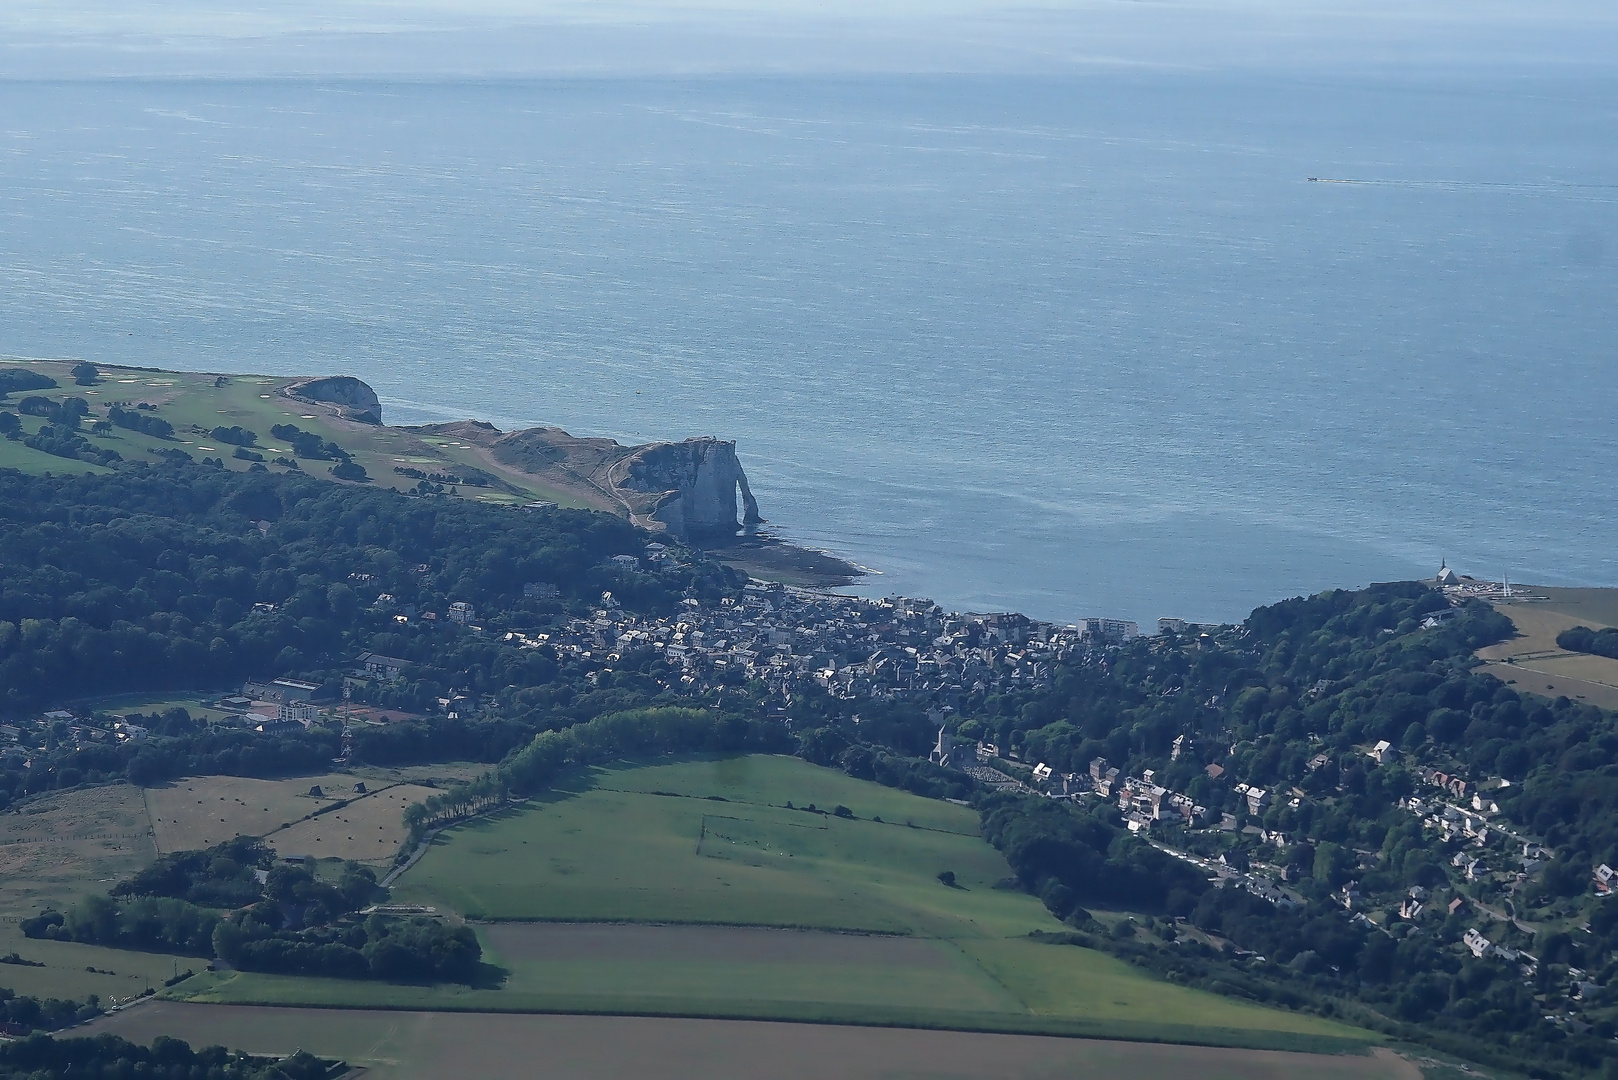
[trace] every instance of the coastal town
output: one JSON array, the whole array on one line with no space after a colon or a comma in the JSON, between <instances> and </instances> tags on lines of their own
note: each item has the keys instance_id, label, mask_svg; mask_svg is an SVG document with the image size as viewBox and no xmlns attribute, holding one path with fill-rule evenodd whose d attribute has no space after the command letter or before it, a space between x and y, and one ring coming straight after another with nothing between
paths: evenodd
<instances>
[{"instance_id":1,"label":"coastal town","mask_svg":"<svg viewBox=\"0 0 1618 1080\"><path fill-rule=\"evenodd\" d=\"M894 596L880 599L753 581L736 597L723 597L715 605L684 598L672 615L637 615L621 605L609 590L587 615L559 617L547 630L498 630L480 620L473 604L452 600L442 614L397 603L391 594L377 593L370 607L396 621L449 625L521 649L545 649L592 680L632 655L649 652L668 661L667 690L693 696L756 680L764 684L777 712L811 685L841 699L875 698L922 703L947 718L968 695L1037 689L1048 684L1055 666L1090 648L1098 652L1141 637L1137 622L1092 617L1064 626L1011 613L967 614L946 611L930 600ZM385 724L401 713L335 700L326 686L289 677L265 675L209 702L215 722L264 734L289 733L323 723ZM27 758L27 748L144 740L149 729L137 719L91 719L92 708L57 708L41 714L37 723L0 726L9 756ZM409 678L412 663L403 659L368 650L357 655L343 682L349 691ZM491 703L454 691L437 702L446 714L471 713ZM554 601L559 591L549 583L528 583L523 590L525 600ZM653 566L675 556L664 545L649 544L645 560ZM628 555L615 557L623 573L636 573L643 561ZM371 583L371 575L356 572L349 580L358 589ZM1183 620L1164 619L1159 629L1187 629ZM275 605L259 604L267 615Z\"/></svg>"},{"instance_id":2,"label":"coastal town","mask_svg":"<svg viewBox=\"0 0 1618 1080\"><path fill-rule=\"evenodd\" d=\"M1143 638L1136 622L1102 617L1058 625L1008 613L949 612L929 600L895 596L872 598L756 581L714 603L684 598L670 615L635 614L606 592L585 613L556 617L544 630L499 628L504 618L481 619L472 604L454 600L441 614L398 605L389 594L377 594L371 607L399 623L434 622L520 650L545 650L591 683L627 660L661 658L665 690L699 698L745 684L764 687L767 709L784 721L794 698L811 691L847 701L888 700L922 707L938 732L929 761L967 774L979 787L1115 808L1127 829L1226 888L1242 890L1278 908L1303 908L1296 853L1323 842L1281 822L1320 791L1229 782L1220 751L1205 754L1189 731L1174 740L1170 763L1190 755L1209 782L1230 788L1217 811L1167 784L1156 769L1129 776L1102 756L1073 772L1027 758L1017 749L953 734L968 702L1047 687L1059 665L1109 665L1119 648ZM1379 852L1349 852L1357 876L1332 890L1330 902L1343 918L1394 936L1437 930L1457 919L1467 924L1454 948L1518 965L1525 980L1535 979L1539 961L1526 947L1534 932L1517 917L1511 898L1541 874L1556 852L1502 822L1495 795L1510 782L1399 762L1400 750L1383 740L1357 749L1367 768L1408 764L1420 788L1399 801L1447 863L1445 881L1399 888L1395 896L1375 888ZM266 735L294 734L317 725L344 728L344 761L356 726L384 726L410 717L348 699L410 677L411 662L372 651L356 655L338 702L327 687L289 677L263 677L212 701L212 721ZM151 735L142 718L54 708L32 723L0 726L0 762L27 769L32 749L144 740ZM1145 641L1152 651L1241 635L1240 628L1201 626L1166 617ZM451 717L492 709L494 702L456 691L436 702ZM1567 1000L1577 1003L1606 993L1593 976L1574 968ZM1592 869L1590 890L1610 894L1618 876L1603 864ZM523 590L525 600L555 601L556 586L531 582ZM1546 1018L1564 1026L1582 1023L1571 1009ZM675 556L653 543L646 556L653 564ZM621 572L639 573L640 559L620 555ZM1307 764L1311 773L1328 765L1328 754L1318 753ZM1429 615L1423 625L1440 624L1450 612Z\"/></svg>"},{"instance_id":3,"label":"coastal town","mask_svg":"<svg viewBox=\"0 0 1618 1080\"><path fill-rule=\"evenodd\" d=\"M841 699L882 698L919 701L954 708L965 694L1040 687L1049 681L1054 666L1086 647L1121 644L1140 635L1137 623L1097 618L1062 626L1017 615L948 613L929 600L895 597L872 600L841 594L756 582L747 585L741 598L724 598L713 608L685 598L677 616L642 618L626 613L608 593L591 618L575 618L554 632L505 636L522 647L553 647L560 656L594 667L607 667L633 652L652 648L678 669L679 687L692 692L741 680L759 680L782 702L810 683Z\"/></svg>"}]
</instances>

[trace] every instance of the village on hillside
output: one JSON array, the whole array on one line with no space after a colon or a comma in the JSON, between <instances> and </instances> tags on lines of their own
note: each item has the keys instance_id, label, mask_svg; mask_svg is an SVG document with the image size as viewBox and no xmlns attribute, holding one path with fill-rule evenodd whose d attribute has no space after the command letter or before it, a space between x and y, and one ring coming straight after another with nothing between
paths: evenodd
<instances>
[{"instance_id":1,"label":"village on hillside","mask_svg":"<svg viewBox=\"0 0 1618 1080\"><path fill-rule=\"evenodd\" d=\"M1142 637L1136 622L1094 617L1063 626L1010 613L976 614L946 611L929 600L894 596L876 599L755 581L713 604L684 598L673 615L635 615L606 592L587 614L561 618L545 631L488 629L469 602L452 602L443 614L402 606L380 593L371 606L398 621L443 622L519 649L548 649L591 682L627 657L649 653L667 661L666 690L696 698L749 682L766 687L766 708L785 720L788 705L811 686L841 700L900 700L923 707L938 730L930 761L965 773L984 788L1115 807L1127 828L1162 850L1197 867L1222 887L1238 888L1283 909L1307 904L1285 852L1317 839L1264 826L1265 817L1278 802L1296 808L1309 797L1302 789L1271 790L1236 782L1234 810L1211 812L1185 792L1169 789L1152 769L1132 777L1098 756L1081 772L1063 772L987 741L952 736L964 701L1046 687L1059 664L1107 664L1115 649ZM1379 896L1354 879L1333 892L1344 918L1386 931L1395 923L1440 925L1456 917L1470 922L1459 947L1520 965L1524 979L1533 979L1539 961L1521 946L1532 938L1513 913L1510 896L1533 880L1556 853L1502 823L1493 794L1509 783L1498 778L1472 779L1415 766L1422 790L1399 801L1447 857L1451 882ZM315 725L342 725L345 761L356 725L384 725L409 716L368 704L321 701L321 685L283 677L255 680L212 702L213 721L268 735L294 733ZM149 735L137 718L98 720L64 709L0 727L1 755L10 766L26 768L30 748L142 740ZM366 651L356 657L344 685L353 690L409 678L412 663L401 658ZM1164 618L1149 648L1166 648L1188 635L1205 642L1242 631ZM469 692L453 692L436 703L448 716L472 715L495 704ZM1360 748L1369 765L1392 765L1400 752L1385 741ZM1618 874L1605 865L1594 868L1589 886L1604 896L1618 883ZM1584 972L1574 970L1573 1000L1602 990ZM556 586L533 582L523 589L527 599L556 599ZM1196 749L1191 734L1175 739L1171 761ZM1376 852L1355 853L1366 878L1374 877ZM678 555L652 543L645 558L654 564ZM1230 782L1216 762L1201 771L1211 781ZM626 573L642 565L635 556L618 556ZM1311 773L1328 762L1323 752L1308 763Z\"/></svg>"}]
</instances>

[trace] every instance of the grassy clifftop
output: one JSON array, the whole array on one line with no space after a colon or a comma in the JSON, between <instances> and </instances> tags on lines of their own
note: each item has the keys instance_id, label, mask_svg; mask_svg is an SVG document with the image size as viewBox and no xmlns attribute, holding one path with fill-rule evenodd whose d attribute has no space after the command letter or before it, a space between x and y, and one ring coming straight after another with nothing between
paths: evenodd
<instances>
[{"instance_id":1,"label":"grassy clifftop","mask_svg":"<svg viewBox=\"0 0 1618 1080\"><path fill-rule=\"evenodd\" d=\"M494 502L552 501L564 506L605 508L581 492L556 487L487 459L478 447L454 435L355 422L340 417L336 409L288 397L282 392L298 379L283 376L206 374L98 365L102 377L92 386L75 386L68 361L0 360L0 374L25 369L56 379L59 389L13 392L0 405L0 411L17 413L20 400L35 395L54 401L77 396L90 404L83 431L93 447L115 451L126 461L154 460L177 449L200 461L204 457L221 459L228 470L245 471L255 463L232 457L235 446L210 437L215 428L241 427L257 435L253 448L271 471L286 471L275 459L297 460L290 444L271 435L272 427L290 424L339 445L366 469L371 485L402 490L414 488L421 478L395 471L401 467L429 476L465 477L471 469L496 478L486 486L452 485L462 497ZM56 456L12 440L0 440L0 466L36 474L102 471L91 462ZM121 427L96 435L87 429L114 404L137 408L142 402L156 409L140 410L173 425L173 438L159 438ZM331 461L299 460L300 467L311 475L328 476ZM25 435L35 434L46 422L41 416L20 416Z\"/></svg>"}]
</instances>

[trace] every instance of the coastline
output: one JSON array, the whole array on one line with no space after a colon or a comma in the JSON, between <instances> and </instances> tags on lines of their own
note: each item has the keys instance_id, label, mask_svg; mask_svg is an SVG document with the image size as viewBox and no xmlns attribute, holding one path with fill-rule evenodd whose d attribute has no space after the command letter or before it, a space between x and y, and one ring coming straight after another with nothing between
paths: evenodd
<instances>
[{"instance_id":1,"label":"coastline","mask_svg":"<svg viewBox=\"0 0 1618 1080\"><path fill-rule=\"evenodd\" d=\"M730 538L707 540L694 545L715 559L760 580L777 581L785 585L828 589L852 586L865 579L869 572L846 560L824 551L803 547L769 533L749 532Z\"/></svg>"},{"instance_id":2,"label":"coastline","mask_svg":"<svg viewBox=\"0 0 1618 1080\"><path fill-rule=\"evenodd\" d=\"M735 520L731 536L722 523L697 522L685 530L681 513L661 514L665 505L689 493L656 475L633 487L612 467L646 451L719 448L735 467L745 498L750 496L732 445L713 438L625 447L610 439L574 438L557 428L540 426L507 433L477 419L431 425L389 425L372 388L357 378L200 372L98 363L99 378L92 384L76 384L70 359L0 358L0 373L26 369L56 380L57 388L41 391L56 397L83 396L93 412L119 404L171 425L167 435L114 425L87 432L92 448L114 452L120 460L157 462L177 453L232 471L297 471L344 483L514 506L592 509L622 517L658 536L668 536L758 579L811 588L834 588L857 584L868 573L851 562ZM105 471L99 463L49 454L16 441L0 441L0 465L34 473ZM291 426L342 448L366 473L361 479L331 475L331 459L295 458L290 440L273 433ZM715 487L706 460L691 470L709 503L728 475ZM221 440L220 431L244 428L255 436L245 446ZM17 412L20 391L0 402L0 411ZM26 435L39 427L40 419L19 415ZM719 497L721 519L728 502Z\"/></svg>"}]
</instances>

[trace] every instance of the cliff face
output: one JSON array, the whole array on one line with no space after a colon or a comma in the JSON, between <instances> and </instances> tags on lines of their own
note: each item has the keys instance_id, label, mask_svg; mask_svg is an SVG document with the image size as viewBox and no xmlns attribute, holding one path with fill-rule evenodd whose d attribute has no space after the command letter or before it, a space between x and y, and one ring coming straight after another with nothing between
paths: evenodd
<instances>
[{"instance_id":1,"label":"cliff face","mask_svg":"<svg viewBox=\"0 0 1618 1080\"><path fill-rule=\"evenodd\" d=\"M379 425L382 421L382 407L373 389L359 379L348 376L310 378L298 380L283 388L282 393L298 400L335 407L339 416L354 421Z\"/></svg>"},{"instance_id":2,"label":"cliff face","mask_svg":"<svg viewBox=\"0 0 1618 1080\"><path fill-rule=\"evenodd\" d=\"M427 425L419 431L452 435L480 447L501 465L544 481L547 485L576 493L602 508L626 513L635 524L683 539L733 536L739 525L762 523L757 504L735 451L735 443L708 437L627 447L606 438L576 438L558 427L538 427L507 433L481 422Z\"/></svg>"},{"instance_id":3,"label":"cliff face","mask_svg":"<svg viewBox=\"0 0 1618 1080\"><path fill-rule=\"evenodd\" d=\"M762 522L757 505L735 452L735 443L707 437L635 448L611 473L620 492L652 498L649 517L663 524L671 534L699 539L702 535L733 535L737 527L737 490L741 492L744 525Z\"/></svg>"}]
</instances>

